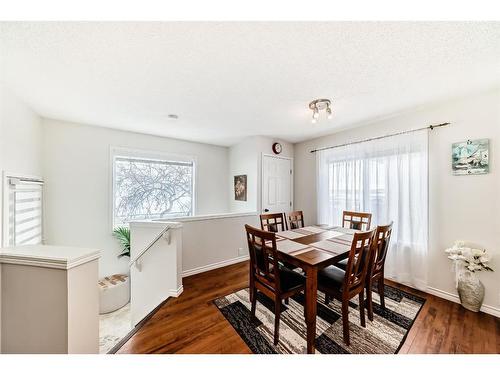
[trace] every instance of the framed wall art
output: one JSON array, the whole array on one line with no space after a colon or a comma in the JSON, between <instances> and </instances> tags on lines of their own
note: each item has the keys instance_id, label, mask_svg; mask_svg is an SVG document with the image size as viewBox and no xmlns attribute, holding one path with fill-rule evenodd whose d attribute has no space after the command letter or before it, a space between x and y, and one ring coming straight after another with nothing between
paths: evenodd
<instances>
[{"instance_id":1,"label":"framed wall art","mask_svg":"<svg viewBox=\"0 0 500 375\"><path fill-rule=\"evenodd\" d=\"M247 175L237 175L239 176L234 176L234 194L235 198L234 199L238 201L247 201Z\"/></svg>"},{"instance_id":2,"label":"framed wall art","mask_svg":"<svg viewBox=\"0 0 500 375\"><path fill-rule=\"evenodd\" d=\"M476 140L469 140L462 142L452 144L452 173L455 175L468 175L485 174L489 172L489 139L480 139Z\"/></svg>"}]
</instances>

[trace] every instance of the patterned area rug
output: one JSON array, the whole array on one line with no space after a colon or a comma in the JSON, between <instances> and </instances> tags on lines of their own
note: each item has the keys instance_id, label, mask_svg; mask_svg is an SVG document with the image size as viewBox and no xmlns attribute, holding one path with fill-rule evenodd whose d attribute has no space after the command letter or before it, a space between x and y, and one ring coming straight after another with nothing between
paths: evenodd
<instances>
[{"instance_id":1,"label":"patterned area rug","mask_svg":"<svg viewBox=\"0 0 500 375\"><path fill-rule=\"evenodd\" d=\"M109 313L99 315L99 351L101 355L107 353L127 335L132 329L130 306L130 302L128 304L116 311Z\"/></svg>"},{"instance_id":2,"label":"patterned area rug","mask_svg":"<svg viewBox=\"0 0 500 375\"><path fill-rule=\"evenodd\" d=\"M350 303L349 315L351 344L348 346L343 343L342 332L341 305L337 300L331 301L328 305L324 305L324 293L318 292L316 340L316 353L331 354L396 354L404 342L407 334L425 301L425 299L387 285L385 285L385 311L379 304L379 294L373 292L374 318L373 322L366 318L366 328L361 327L359 320L359 310L354 298ZM280 341L277 346L273 345L274 321L274 302L259 292L256 313L257 320L253 321L250 312L249 292L247 288L214 300L216 305L253 352L257 354L274 354L278 353L299 354L306 353L306 333L303 308L304 302L303 293L291 298L288 306L283 304L280 325Z\"/></svg>"}]
</instances>

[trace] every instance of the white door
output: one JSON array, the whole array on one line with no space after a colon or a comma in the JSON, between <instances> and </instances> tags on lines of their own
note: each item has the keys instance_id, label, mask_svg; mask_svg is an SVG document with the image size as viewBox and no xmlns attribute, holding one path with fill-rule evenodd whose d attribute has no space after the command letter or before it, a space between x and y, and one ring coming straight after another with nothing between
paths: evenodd
<instances>
[{"instance_id":1,"label":"white door","mask_svg":"<svg viewBox=\"0 0 500 375\"><path fill-rule=\"evenodd\" d=\"M262 211L271 213L282 212L288 212L292 210L292 163L291 159L267 155L263 155L262 162Z\"/></svg>"}]
</instances>

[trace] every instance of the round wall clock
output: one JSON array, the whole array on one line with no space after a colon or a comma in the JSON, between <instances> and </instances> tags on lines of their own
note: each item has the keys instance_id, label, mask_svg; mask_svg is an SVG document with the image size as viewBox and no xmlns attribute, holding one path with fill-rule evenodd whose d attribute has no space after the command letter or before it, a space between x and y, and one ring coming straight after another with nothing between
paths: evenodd
<instances>
[{"instance_id":1,"label":"round wall clock","mask_svg":"<svg viewBox=\"0 0 500 375\"><path fill-rule=\"evenodd\" d=\"M282 145L280 143L276 142L277 143L273 143L272 148L273 152L276 154L280 154L282 151Z\"/></svg>"}]
</instances>

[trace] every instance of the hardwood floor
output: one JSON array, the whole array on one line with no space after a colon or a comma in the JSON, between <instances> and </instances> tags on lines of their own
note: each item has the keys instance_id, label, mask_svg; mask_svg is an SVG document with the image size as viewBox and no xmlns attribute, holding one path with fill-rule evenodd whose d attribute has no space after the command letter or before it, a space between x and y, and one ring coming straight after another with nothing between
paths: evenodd
<instances>
[{"instance_id":1,"label":"hardwood floor","mask_svg":"<svg viewBox=\"0 0 500 375\"><path fill-rule=\"evenodd\" d=\"M216 298L248 286L248 262L243 262L208 272L184 278L184 291L180 297L168 300L148 322L134 334L117 353L251 353L249 349L211 301ZM399 353L500 353L500 319L483 313L473 313L452 302L390 282L386 282L427 298L427 300L409 333Z\"/></svg>"}]
</instances>

